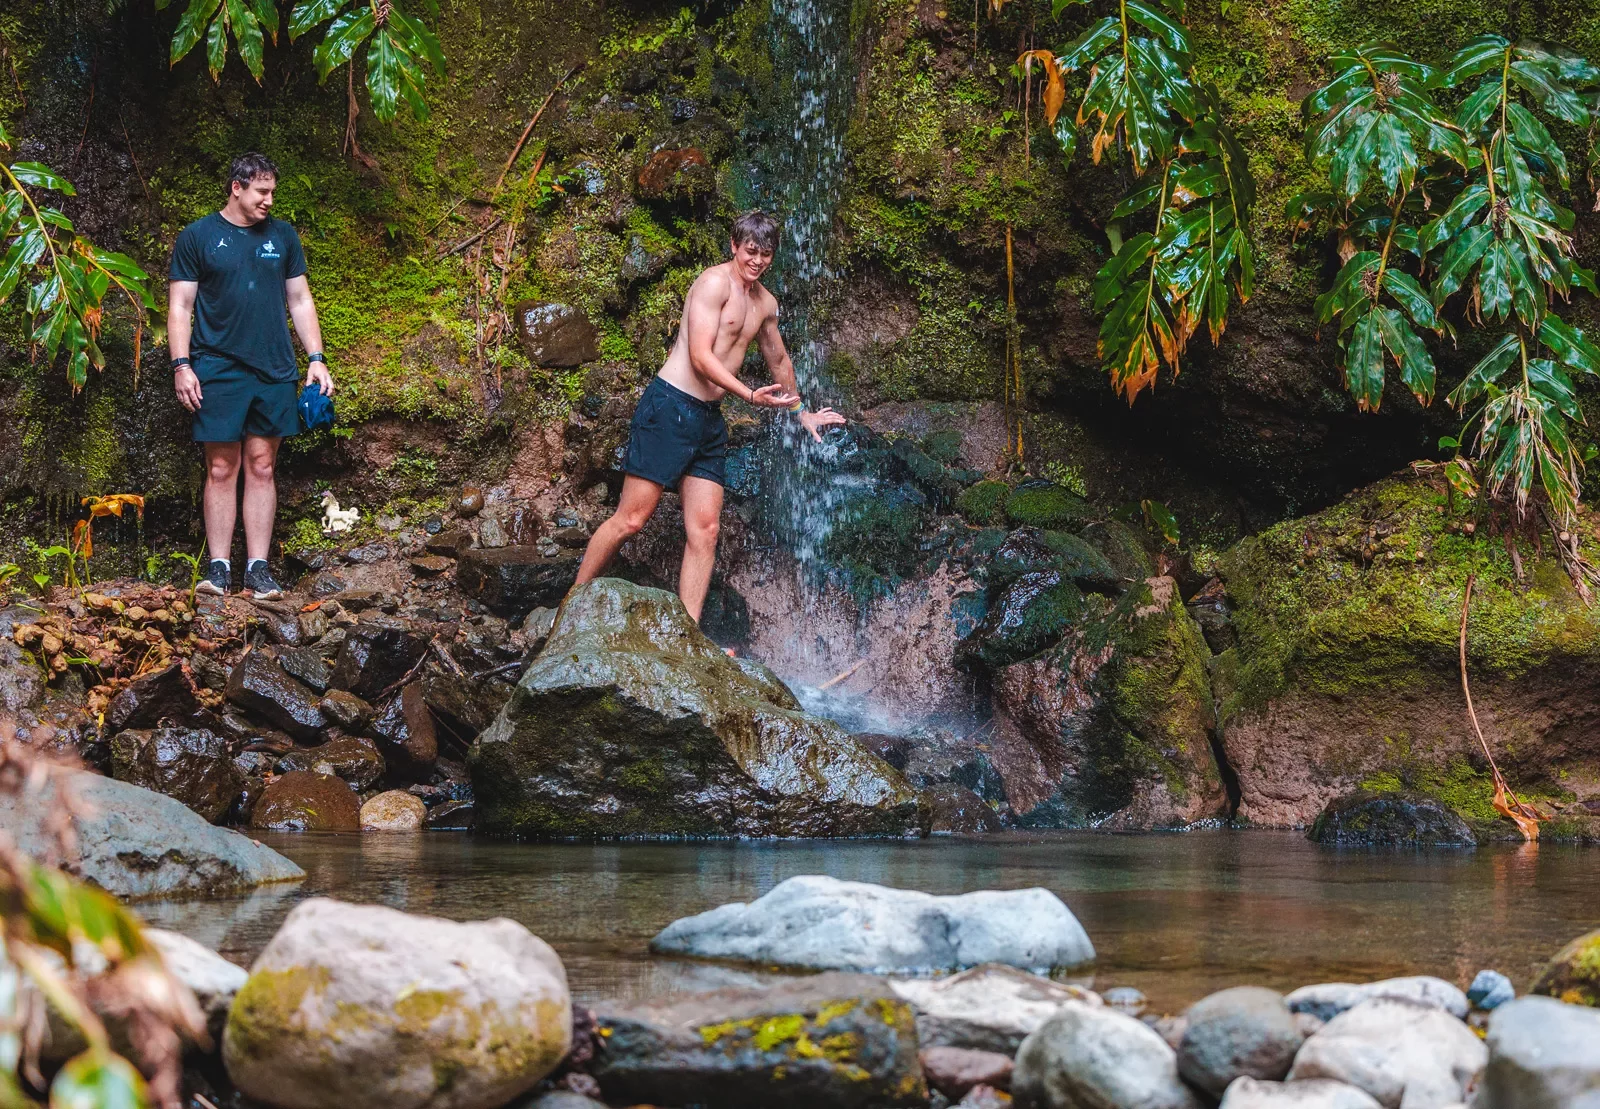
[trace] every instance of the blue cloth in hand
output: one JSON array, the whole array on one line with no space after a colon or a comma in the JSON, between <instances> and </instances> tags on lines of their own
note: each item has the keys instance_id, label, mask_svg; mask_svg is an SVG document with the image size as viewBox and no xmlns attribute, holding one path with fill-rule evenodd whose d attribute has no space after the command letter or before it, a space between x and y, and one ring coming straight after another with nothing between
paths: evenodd
<instances>
[{"instance_id":1,"label":"blue cloth in hand","mask_svg":"<svg viewBox=\"0 0 1600 1109\"><path fill-rule=\"evenodd\" d=\"M335 410L331 398L323 394L320 386L315 383L305 385L297 403L304 430L311 431L333 427L335 420Z\"/></svg>"}]
</instances>

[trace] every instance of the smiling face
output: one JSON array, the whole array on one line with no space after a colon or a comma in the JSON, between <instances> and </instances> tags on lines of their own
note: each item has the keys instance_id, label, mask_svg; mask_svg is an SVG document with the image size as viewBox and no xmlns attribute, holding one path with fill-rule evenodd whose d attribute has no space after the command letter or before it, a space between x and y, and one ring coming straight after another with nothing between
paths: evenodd
<instances>
[{"instance_id":1,"label":"smiling face","mask_svg":"<svg viewBox=\"0 0 1600 1109\"><path fill-rule=\"evenodd\" d=\"M752 282L759 280L770 267L773 259L773 251L762 247L750 240L743 242L732 242L733 262L735 269L744 280Z\"/></svg>"},{"instance_id":2,"label":"smiling face","mask_svg":"<svg viewBox=\"0 0 1600 1109\"><path fill-rule=\"evenodd\" d=\"M269 174L258 174L247 185L241 186L236 182L232 185L232 193L230 203L234 206L237 213L254 223L266 219L273 204L273 196L276 184L276 178Z\"/></svg>"}]
</instances>

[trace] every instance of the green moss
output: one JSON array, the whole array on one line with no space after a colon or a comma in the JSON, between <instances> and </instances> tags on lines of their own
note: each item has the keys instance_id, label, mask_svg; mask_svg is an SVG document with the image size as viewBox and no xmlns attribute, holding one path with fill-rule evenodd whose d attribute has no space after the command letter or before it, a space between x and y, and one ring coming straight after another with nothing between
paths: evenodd
<instances>
[{"instance_id":1,"label":"green moss","mask_svg":"<svg viewBox=\"0 0 1600 1109\"><path fill-rule=\"evenodd\" d=\"M1075 529L1089 522L1096 514L1092 506L1080 496L1058 485L1039 483L1030 483L1013 490L1005 505L1006 516L1013 524L1036 527L1045 530Z\"/></svg>"},{"instance_id":2,"label":"green moss","mask_svg":"<svg viewBox=\"0 0 1600 1109\"><path fill-rule=\"evenodd\" d=\"M252 1061L267 1056L276 1046L281 1030L303 1026L300 1010L308 994L322 994L330 982L330 973L326 967L294 966L282 971L260 970L253 972L232 1002L226 1028L227 1050L231 1056Z\"/></svg>"},{"instance_id":3,"label":"green moss","mask_svg":"<svg viewBox=\"0 0 1600 1109\"><path fill-rule=\"evenodd\" d=\"M965 489L957 499L955 507L958 513L971 524L982 526L1002 525L1006 522L1006 506L1011 494L1010 487L1004 481L988 480L979 482Z\"/></svg>"},{"instance_id":4,"label":"green moss","mask_svg":"<svg viewBox=\"0 0 1600 1109\"><path fill-rule=\"evenodd\" d=\"M1595 931L1574 940L1555 956L1541 972L1530 987L1529 992L1538 995L1551 996L1569 1004L1600 1008L1600 931Z\"/></svg>"}]
</instances>

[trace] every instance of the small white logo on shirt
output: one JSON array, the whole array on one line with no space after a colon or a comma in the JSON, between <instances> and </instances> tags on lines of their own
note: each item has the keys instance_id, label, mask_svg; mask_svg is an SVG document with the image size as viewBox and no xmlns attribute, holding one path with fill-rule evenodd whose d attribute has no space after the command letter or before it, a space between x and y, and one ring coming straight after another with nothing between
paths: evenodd
<instances>
[{"instance_id":1,"label":"small white logo on shirt","mask_svg":"<svg viewBox=\"0 0 1600 1109\"><path fill-rule=\"evenodd\" d=\"M225 236L219 239L218 247L215 249L221 249L227 246L227 240Z\"/></svg>"},{"instance_id":2,"label":"small white logo on shirt","mask_svg":"<svg viewBox=\"0 0 1600 1109\"><path fill-rule=\"evenodd\" d=\"M273 257L277 256L276 248L274 244L271 240L267 240L264 245L262 250L263 256Z\"/></svg>"}]
</instances>

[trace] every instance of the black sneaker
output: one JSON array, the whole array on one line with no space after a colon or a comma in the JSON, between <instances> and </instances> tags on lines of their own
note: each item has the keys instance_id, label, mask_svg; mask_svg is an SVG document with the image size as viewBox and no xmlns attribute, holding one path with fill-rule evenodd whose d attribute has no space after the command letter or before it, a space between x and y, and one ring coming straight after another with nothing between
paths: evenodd
<instances>
[{"instance_id":1,"label":"black sneaker","mask_svg":"<svg viewBox=\"0 0 1600 1109\"><path fill-rule=\"evenodd\" d=\"M195 589L197 593L219 596L226 595L230 582L230 565L221 560L212 560L204 577L196 584Z\"/></svg>"},{"instance_id":2,"label":"black sneaker","mask_svg":"<svg viewBox=\"0 0 1600 1109\"><path fill-rule=\"evenodd\" d=\"M256 599L263 600L274 600L283 597L283 591L271 574L266 564L263 560L253 568L247 568L245 575L244 590Z\"/></svg>"}]
</instances>

